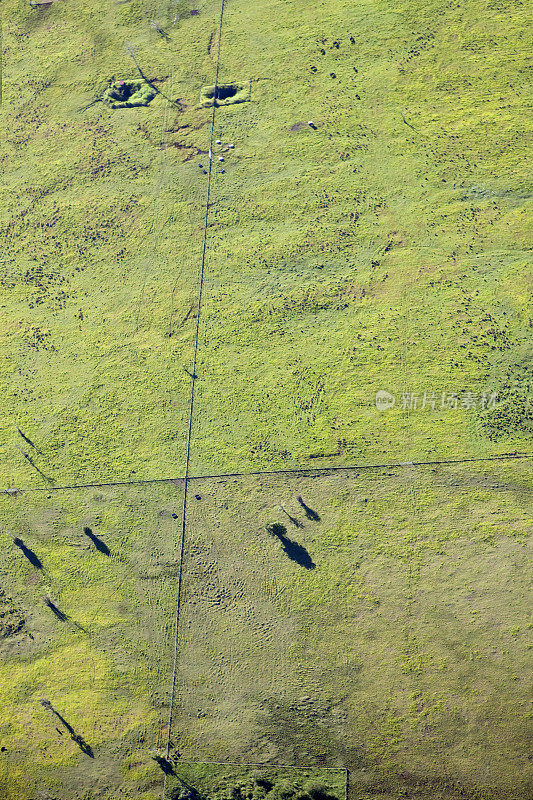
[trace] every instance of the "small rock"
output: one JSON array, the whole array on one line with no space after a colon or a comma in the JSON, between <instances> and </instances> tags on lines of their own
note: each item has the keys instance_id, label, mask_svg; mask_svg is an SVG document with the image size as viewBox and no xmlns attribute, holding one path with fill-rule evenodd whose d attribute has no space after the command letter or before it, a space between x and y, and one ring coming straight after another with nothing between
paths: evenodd
<instances>
[{"instance_id":1,"label":"small rock","mask_svg":"<svg viewBox=\"0 0 533 800\"><path fill-rule=\"evenodd\" d=\"M219 145L221 144L221 140L217 139L215 142L215 144Z\"/></svg>"}]
</instances>

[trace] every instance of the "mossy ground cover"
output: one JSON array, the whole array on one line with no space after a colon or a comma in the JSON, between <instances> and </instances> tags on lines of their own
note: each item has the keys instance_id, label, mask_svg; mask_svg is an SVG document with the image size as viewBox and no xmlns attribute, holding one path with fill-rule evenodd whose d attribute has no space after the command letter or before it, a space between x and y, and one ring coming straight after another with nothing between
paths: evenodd
<instances>
[{"instance_id":1,"label":"mossy ground cover","mask_svg":"<svg viewBox=\"0 0 533 800\"><path fill-rule=\"evenodd\" d=\"M179 8L168 19L166 7L154 8L134 0L126 5L99 6L75 0L39 10L17 1L3 5L2 199L1 352L0 378L4 412L0 421L0 456L3 485L42 484L44 479L19 452L17 426L40 448L34 461L44 475L59 484L99 480L174 475L182 473L190 378L182 368L191 361L206 179L190 162L208 148L207 113L197 108L199 86L213 80L213 68L201 27L219 12L217 4L203 8L202 20L189 16L181 25L178 18L170 43L149 24L154 16L162 28L170 25ZM112 110L101 101L86 107L114 81L140 78L127 47L131 46L142 69L160 92L147 107ZM181 113L162 95L180 100Z\"/></svg>"},{"instance_id":2,"label":"mossy ground cover","mask_svg":"<svg viewBox=\"0 0 533 800\"><path fill-rule=\"evenodd\" d=\"M44 796L67 800L91 797L115 799L118 795L150 799L161 798L163 774L153 759L165 747L172 666L173 618L176 600L176 557L179 525L172 514L180 515L181 487L171 484L149 490L134 488L89 490L1 499L0 585L5 603L22 624L8 632L2 626L0 681L0 787L0 797L12 800ZM91 750L85 753L72 737L68 726ZM42 699L49 701L60 718L40 704ZM25 552L13 544L12 536L24 542ZM43 596L53 601L56 613L44 604Z\"/></svg>"},{"instance_id":3,"label":"mossy ground cover","mask_svg":"<svg viewBox=\"0 0 533 800\"><path fill-rule=\"evenodd\" d=\"M154 99L157 93L155 89L142 79L125 81L122 80L113 82L103 94L103 100L109 104L111 108L115 109L145 106Z\"/></svg>"},{"instance_id":4,"label":"mossy ground cover","mask_svg":"<svg viewBox=\"0 0 533 800\"><path fill-rule=\"evenodd\" d=\"M4 401L0 449L4 482L25 485L44 482L43 475L60 483L180 474L182 469L190 377L182 368L191 361L206 182L198 163L205 162L211 110L198 107L199 88L212 83L219 44L221 85L244 75L252 77L252 102L217 108L215 136L222 141L212 187L192 467L207 472L373 459L387 455L404 459L458 453L474 455L524 447L530 416L529 296L525 259L526 212L531 198L525 171L526 118L523 114L524 6L478 0L461 9L445 2L349 5L331 0L312 12L304 2L229 3L218 39L219 5L209 2L194 16L186 5L148 7L138 0L106 7L75 0L40 9L7 0L3 7L3 201L0 222L3 237L1 378ZM97 101L111 80L139 79L129 48L161 93L148 106L114 111ZM18 452L18 426L40 445L39 472ZM505 408L496 425L486 425L480 398L495 391ZM391 391L397 402L387 414L378 412L373 401L377 390ZM459 409L440 408L442 393L459 395ZM424 395L436 394L436 408L420 408ZM460 406L466 392L476 396L478 406ZM509 380L516 385L509 405Z\"/></svg>"},{"instance_id":5,"label":"mossy ground cover","mask_svg":"<svg viewBox=\"0 0 533 800\"><path fill-rule=\"evenodd\" d=\"M200 103L203 107L222 106L245 102L250 100L251 86L251 80L243 83L233 83L221 84L203 87L200 94Z\"/></svg>"},{"instance_id":6,"label":"mossy ground cover","mask_svg":"<svg viewBox=\"0 0 533 800\"><path fill-rule=\"evenodd\" d=\"M167 781L167 797L171 800L194 797L212 800L240 800L289 800L295 798L302 800L344 800L346 793L346 771L341 769L324 769L280 767L259 767L201 763L195 762L179 762L175 767L175 775Z\"/></svg>"},{"instance_id":7,"label":"mossy ground cover","mask_svg":"<svg viewBox=\"0 0 533 800\"><path fill-rule=\"evenodd\" d=\"M200 356L194 465L198 472L268 468L280 466L397 458L428 458L461 452L475 456L525 445L531 430L531 408L503 430L483 426L482 394L495 392L505 404L507 376L530 366L530 283L526 266L526 213L531 200L525 172L523 97L523 6L479 2L460 7L443 2L390 4L324 3L310 13L307 3L265 2L250 6L237 0L229 4L224 19L220 81L248 71L254 78L251 104L218 110L215 120L225 173L215 175ZM380 414L373 402L378 389L395 395L395 408ZM459 395L458 410L441 408L442 392ZM467 392L477 397L477 407L460 405ZM437 406L422 409L424 392ZM520 395L532 397L522 377Z\"/></svg>"},{"instance_id":8,"label":"mossy ground cover","mask_svg":"<svg viewBox=\"0 0 533 800\"><path fill-rule=\"evenodd\" d=\"M525 178L524 5L514 2L352 4L331 0L312 9L302 1L228 2L219 38L220 4L106 4L69 0L39 9L10 0L3 4L0 384L4 413L0 422L0 482L13 487L156 478L183 472L203 224L211 110L198 107L200 87L211 84L220 43L220 84L251 75L251 100L215 111L216 149L208 229L191 456L192 473L493 454L528 447L530 299L525 262L526 213L531 194ZM530 776L526 759L526 502L530 497L524 462L424 470L405 469L324 477L198 481L189 502L179 673L172 734L173 758L349 766L352 797L496 800L527 797ZM163 775L151 755L164 749L176 584L178 488L146 488L3 496L1 594L2 790L8 800L32 800L39 792L64 800L161 796ZM146 107L112 110L99 100L110 81L139 79L128 46L160 93ZM395 407L380 413L373 402L378 389L394 394ZM95 759L83 752L57 714L90 746ZM442 391L458 397L458 407L440 407ZM496 391L500 404L486 410L480 398Z\"/></svg>"},{"instance_id":9,"label":"mossy ground cover","mask_svg":"<svg viewBox=\"0 0 533 800\"><path fill-rule=\"evenodd\" d=\"M481 798L526 798L532 786L526 751L530 716L527 677L531 631L528 616L528 529L531 524L530 484L527 471L508 467L475 467L410 468L323 477L253 478L194 482L198 496L189 512L180 625L179 687L173 723L182 759L349 766L352 797ZM269 536L266 527L283 526L281 535Z\"/></svg>"}]
</instances>

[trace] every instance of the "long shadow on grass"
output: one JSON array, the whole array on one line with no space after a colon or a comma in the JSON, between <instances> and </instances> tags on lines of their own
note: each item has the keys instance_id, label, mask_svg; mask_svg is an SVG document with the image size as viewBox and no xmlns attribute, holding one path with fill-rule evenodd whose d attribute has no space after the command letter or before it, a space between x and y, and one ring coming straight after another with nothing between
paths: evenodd
<instances>
[{"instance_id":1,"label":"long shadow on grass","mask_svg":"<svg viewBox=\"0 0 533 800\"><path fill-rule=\"evenodd\" d=\"M71 738L83 753L94 759L94 754L90 745L86 743L82 736L76 732L73 728L53 706L51 702L45 699L40 700L41 705L57 717L70 734Z\"/></svg>"},{"instance_id":2,"label":"long shadow on grass","mask_svg":"<svg viewBox=\"0 0 533 800\"><path fill-rule=\"evenodd\" d=\"M110 556L110 551L107 545L88 527L84 527L84 533L93 543L98 551L106 555Z\"/></svg>"},{"instance_id":3,"label":"long shadow on grass","mask_svg":"<svg viewBox=\"0 0 533 800\"><path fill-rule=\"evenodd\" d=\"M312 509L306 504L301 496L298 496L297 499L299 503L303 509L307 518L314 521L320 521L320 517L317 512Z\"/></svg>"},{"instance_id":4,"label":"long shadow on grass","mask_svg":"<svg viewBox=\"0 0 533 800\"><path fill-rule=\"evenodd\" d=\"M172 786L170 793L170 800L179 800L180 797L183 800L206 800L205 796L200 793L197 789L186 782L179 774L174 771L166 774L171 774L180 782L178 786ZM183 788L187 789L187 794L184 795ZM155 760L159 761L163 759L156 757Z\"/></svg>"},{"instance_id":5,"label":"long shadow on grass","mask_svg":"<svg viewBox=\"0 0 533 800\"><path fill-rule=\"evenodd\" d=\"M317 568L306 548L298 543L289 539L286 535L287 531L284 525L276 523L266 527L269 533L277 538L280 542L284 551L289 558L308 570Z\"/></svg>"},{"instance_id":6,"label":"long shadow on grass","mask_svg":"<svg viewBox=\"0 0 533 800\"><path fill-rule=\"evenodd\" d=\"M50 609L57 619L63 622L69 622L79 629L85 633L87 633L86 629L82 627L79 623L75 622L72 618L61 610L57 606L49 597L45 595L42 599L46 606Z\"/></svg>"},{"instance_id":7,"label":"long shadow on grass","mask_svg":"<svg viewBox=\"0 0 533 800\"><path fill-rule=\"evenodd\" d=\"M43 569L43 565L38 557L31 549L27 547L21 539L17 537L13 538L13 543L20 549L23 554L34 567L38 569Z\"/></svg>"},{"instance_id":8,"label":"long shadow on grass","mask_svg":"<svg viewBox=\"0 0 533 800\"><path fill-rule=\"evenodd\" d=\"M163 772L167 775L175 775L174 769L172 764L167 758L157 755L152 757L156 762Z\"/></svg>"}]
</instances>

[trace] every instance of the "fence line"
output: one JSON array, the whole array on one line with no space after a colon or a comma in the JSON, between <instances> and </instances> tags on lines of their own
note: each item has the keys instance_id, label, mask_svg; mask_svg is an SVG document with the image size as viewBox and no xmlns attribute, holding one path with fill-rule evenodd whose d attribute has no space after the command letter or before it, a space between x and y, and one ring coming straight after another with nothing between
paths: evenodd
<instances>
[{"instance_id":1,"label":"fence line","mask_svg":"<svg viewBox=\"0 0 533 800\"><path fill-rule=\"evenodd\" d=\"M14 495L38 492L54 492L80 489L143 485L171 483L180 484L187 482L231 478L240 478L258 476L293 475L308 475L314 477L333 472L350 472L366 470L374 470L413 466L417 467L474 463L501 460L516 460L533 458L533 453L507 453L491 456L425 461L402 461L371 464L332 465L319 467L312 466L300 468L289 468L274 470L265 470L229 473L220 473L200 475L185 475L174 477L103 482L57 486L35 487L1 490L0 494Z\"/></svg>"},{"instance_id":2,"label":"fence line","mask_svg":"<svg viewBox=\"0 0 533 800\"><path fill-rule=\"evenodd\" d=\"M179 563L176 594L175 629L173 659L166 748L166 760L170 754L172 719L175 697L178 656L179 632L179 623L186 524L187 500L194 404L197 358L199 342L199 330L204 280L208 222L212 175L215 116L216 103L215 102L219 73L221 35L225 0L221 0L215 74L214 95L212 109L210 131L208 174L204 218L202 249L198 288L198 307L196 322L191 377L191 384L186 445L186 454L181 522L179 552ZM166 793L166 774L165 776L163 798Z\"/></svg>"}]
</instances>

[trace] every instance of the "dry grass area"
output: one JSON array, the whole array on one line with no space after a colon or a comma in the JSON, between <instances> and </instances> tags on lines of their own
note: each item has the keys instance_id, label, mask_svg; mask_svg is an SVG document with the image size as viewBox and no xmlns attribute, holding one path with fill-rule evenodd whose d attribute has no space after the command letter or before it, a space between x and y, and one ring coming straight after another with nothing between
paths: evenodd
<instances>
[{"instance_id":1,"label":"dry grass area","mask_svg":"<svg viewBox=\"0 0 533 800\"><path fill-rule=\"evenodd\" d=\"M200 499L192 501L188 529L180 635L179 684L181 691L173 718L180 755L190 759L349 766L353 798L407 796L429 798L524 798L528 796L527 732L531 710L528 704L527 671L530 643L527 528L531 521L530 491L526 470L511 468L473 468L403 469L322 477L256 478L194 482ZM283 526L281 536L268 535L273 525Z\"/></svg>"}]
</instances>

